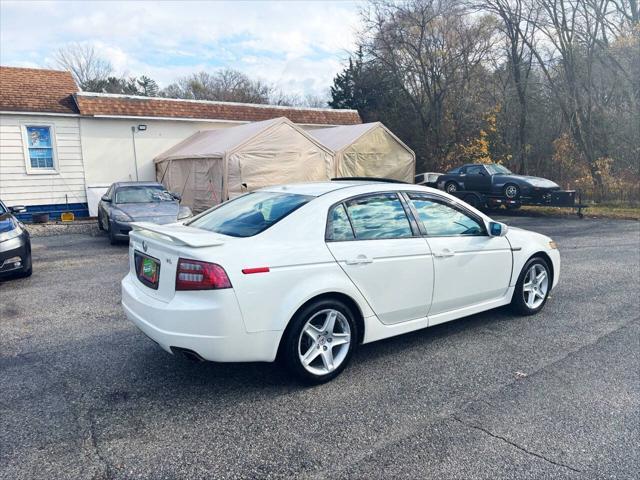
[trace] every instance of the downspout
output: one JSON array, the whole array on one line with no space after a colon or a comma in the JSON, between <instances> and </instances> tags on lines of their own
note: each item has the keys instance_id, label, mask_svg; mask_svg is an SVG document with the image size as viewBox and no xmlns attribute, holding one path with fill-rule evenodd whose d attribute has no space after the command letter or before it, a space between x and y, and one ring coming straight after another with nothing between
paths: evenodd
<instances>
[{"instance_id":1,"label":"downspout","mask_svg":"<svg viewBox=\"0 0 640 480\"><path fill-rule=\"evenodd\" d=\"M137 156L136 148L135 135L136 126L131 126L132 140L134 159L136 181L139 181L138 169Z\"/></svg>"}]
</instances>

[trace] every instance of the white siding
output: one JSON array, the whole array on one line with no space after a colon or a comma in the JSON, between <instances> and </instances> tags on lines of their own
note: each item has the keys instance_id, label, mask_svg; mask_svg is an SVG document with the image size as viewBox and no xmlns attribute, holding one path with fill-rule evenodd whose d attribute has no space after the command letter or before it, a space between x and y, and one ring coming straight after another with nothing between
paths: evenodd
<instances>
[{"instance_id":1,"label":"white siding","mask_svg":"<svg viewBox=\"0 0 640 480\"><path fill-rule=\"evenodd\" d=\"M156 180L154 158L161 153L200 130L226 128L238 125L238 122L161 120L96 118L85 117L81 118L82 145L87 185L111 183L118 181L135 181L136 179L131 126L135 128L135 144L138 168L138 180L143 181ZM141 124L148 126L145 131L138 131L137 126Z\"/></svg>"},{"instance_id":2,"label":"white siding","mask_svg":"<svg viewBox=\"0 0 640 480\"><path fill-rule=\"evenodd\" d=\"M8 205L27 205L64 204L68 195L68 203L85 203L86 199L79 119L74 117L34 116L0 114L0 197ZM26 162L23 143L23 126L29 124L53 124L55 137L57 173L47 174L27 174Z\"/></svg>"}]
</instances>

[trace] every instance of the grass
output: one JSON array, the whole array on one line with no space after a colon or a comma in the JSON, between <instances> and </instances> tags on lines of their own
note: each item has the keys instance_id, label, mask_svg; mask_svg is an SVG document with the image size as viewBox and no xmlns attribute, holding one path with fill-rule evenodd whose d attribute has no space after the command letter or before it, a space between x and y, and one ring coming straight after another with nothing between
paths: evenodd
<instances>
[{"instance_id":1,"label":"grass","mask_svg":"<svg viewBox=\"0 0 640 480\"><path fill-rule=\"evenodd\" d=\"M592 218L606 218L617 219L640 220L640 205L624 204L610 204L605 203L601 204L590 204L589 207L582 210L585 217ZM568 216L575 215L576 209L551 207L523 206L520 211L536 214L554 216Z\"/></svg>"}]
</instances>

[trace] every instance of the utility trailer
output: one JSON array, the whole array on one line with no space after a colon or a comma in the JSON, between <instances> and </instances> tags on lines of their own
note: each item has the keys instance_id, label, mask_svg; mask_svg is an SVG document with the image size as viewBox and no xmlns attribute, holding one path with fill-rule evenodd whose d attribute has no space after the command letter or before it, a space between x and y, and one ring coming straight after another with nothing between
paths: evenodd
<instances>
[{"instance_id":1,"label":"utility trailer","mask_svg":"<svg viewBox=\"0 0 640 480\"><path fill-rule=\"evenodd\" d=\"M462 191L452 192L451 194L467 203L475 208L481 209L488 208L498 208L502 206L510 210L515 210L523 206L539 206L569 208L575 209L577 215L580 219L584 217L583 210L589 207L582 203L580 192L575 190L558 190L551 192L545 197L537 201L529 199L510 199L505 196L499 195L489 195L474 191Z\"/></svg>"}]
</instances>

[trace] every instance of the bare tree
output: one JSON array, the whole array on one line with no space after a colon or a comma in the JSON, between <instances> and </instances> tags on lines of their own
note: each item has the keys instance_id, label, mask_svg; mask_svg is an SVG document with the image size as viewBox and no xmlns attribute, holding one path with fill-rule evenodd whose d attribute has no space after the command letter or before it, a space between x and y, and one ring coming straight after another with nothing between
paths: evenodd
<instances>
[{"instance_id":1,"label":"bare tree","mask_svg":"<svg viewBox=\"0 0 640 480\"><path fill-rule=\"evenodd\" d=\"M270 86L259 80L250 79L247 75L239 71L231 69L222 69L212 74L205 72L200 72L180 79L163 90L162 95L166 97L205 100L253 103L267 103L269 98Z\"/></svg>"},{"instance_id":2,"label":"bare tree","mask_svg":"<svg viewBox=\"0 0 640 480\"><path fill-rule=\"evenodd\" d=\"M509 76L516 94L518 105L517 118L517 131L513 147L513 154L517 170L521 173L528 173L528 145L527 137L528 99L527 92L532 65L533 56L528 44L535 44L535 25L539 10L533 5L523 0L481 0L477 6L481 9L497 15L500 20L499 29L503 36Z\"/></svg>"},{"instance_id":3,"label":"bare tree","mask_svg":"<svg viewBox=\"0 0 640 480\"><path fill-rule=\"evenodd\" d=\"M602 90L598 83L598 70L604 66L615 69L619 68L611 55L606 51L610 42L610 36L617 34L612 15L613 3L609 0L532 0L540 9L540 17L530 22L542 38L535 44L531 37L521 36L522 40L528 45L548 83L569 127L573 140L586 161L595 186L602 191L603 184L598 160L608 157L608 144L602 122L607 95L600 95Z\"/></svg>"},{"instance_id":4,"label":"bare tree","mask_svg":"<svg viewBox=\"0 0 640 480\"><path fill-rule=\"evenodd\" d=\"M463 17L465 12L461 4L454 0L414 0L402 2L383 0L374 3L371 8L363 13L365 32L361 44L365 56L386 67L388 73L406 96L420 122L425 145L425 154L431 158L431 164L436 157L445 155L448 146L445 131L448 119L446 108L447 99L462 95L467 87L471 72L481 64L491 50L493 25L484 18Z\"/></svg>"},{"instance_id":5,"label":"bare tree","mask_svg":"<svg viewBox=\"0 0 640 480\"><path fill-rule=\"evenodd\" d=\"M83 90L92 90L94 85L106 80L111 74L113 70L111 64L107 61L99 57L93 46L86 44L74 43L58 49L54 55L54 61L57 67L70 71L74 77L79 87Z\"/></svg>"}]
</instances>

